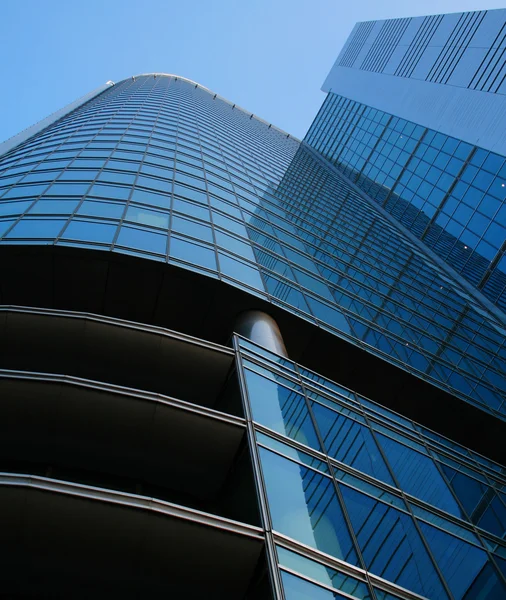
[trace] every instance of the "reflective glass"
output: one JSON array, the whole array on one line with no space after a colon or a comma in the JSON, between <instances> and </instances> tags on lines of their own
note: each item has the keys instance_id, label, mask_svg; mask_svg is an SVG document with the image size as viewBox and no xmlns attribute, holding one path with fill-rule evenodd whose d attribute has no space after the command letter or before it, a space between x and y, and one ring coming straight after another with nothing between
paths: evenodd
<instances>
[{"instance_id":1,"label":"reflective glass","mask_svg":"<svg viewBox=\"0 0 506 600\"><path fill-rule=\"evenodd\" d=\"M72 239L82 241L88 240L97 242L111 244L117 229L117 225L100 223L95 221L86 221L72 220L61 235L62 239Z\"/></svg>"},{"instance_id":2,"label":"reflective glass","mask_svg":"<svg viewBox=\"0 0 506 600\"><path fill-rule=\"evenodd\" d=\"M230 256L220 252L218 253L221 273L257 289L264 290L264 286L259 271L254 267Z\"/></svg>"},{"instance_id":3,"label":"reflective glass","mask_svg":"<svg viewBox=\"0 0 506 600\"><path fill-rule=\"evenodd\" d=\"M174 215L172 219L172 229L176 232L188 235L202 241L212 242L213 240L212 230L210 226L202 222L199 222Z\"/></svg>"},{"instance_id":4,"label":"reflective glass","mask_svg":"<svg viewBox=\"0 0 506 600\"><path fill-rule=\"evenodd\" d=\"M9 202L0 202L0 216L15 215L21 214L33 204L33 200L27 200L29 201Z\"/></svg>"},{"instance_id":5,"label":"reflective glass","mask_svg":"<svg viewBox=\"0 0 506 600\"><path fill-rule=\"evenodd\" d=\"M207 269L216 270L216 258L214 250L209 247L205 247L195 242L191 242L172 235L170 243L170 256L176 259L182 260L190 263L204 267Z\"/></svg>"},{"instance_id":6,"label":"reflective glass","mask_svg":"<svg viewBox=\"0 0 506 600\"><path fill-rule=\"evenodd\" d=\"M367 567L371 572L428 598L447 598L444 588L410 516L346 486L340 486L350 519Z\"/></svg>"},{"instance_id":7,"label":"reflective glass","mask_svg":"<svg viewBox=\"0 0 506 600\"><path fill-rule=\"evenodd\" d=\"M356 565L357 559L337 496L331 479L262 448L259 449L263 474L269 502L269 509L274 529L309 546Z\"/></svg>"},{"instance_id":8,"label":"reflective glass","mask_svg":"<svg viewBox=\"0 0 506 600\"><path fill-rule=\"evenodd\" d=\"M302 388L296 385L293 389L289 389L246 368L244 371L254 420L286 436L319 450L320 446L302 392Z\"/></svg>"},{"instance_id":9,"label":"reflective glass","mask_svg":"<svg viewBox=\"0 0 506 600\"><path fill-rule=\"evenodd\" d=\"M318 403L312 402L311 406L327 452L332 457L374 477L393 485L393 481L383 459L370 430L365 426L352 419L327 408Z\"/></svg>"},{"instance_id":10,"label":"reflective glass","mask_svg":"<svg viewBox=\"0 0 506 600\"><path fill-rule=\"evenodd\" d=\"M384 435L378 433L377 438L396 477L402 490L461 518L462 512L450 490L448 485L440 473L433 460L426 456Z\"/></svg>"},{"instance_id":11,"label":"reflective glass","mask_svg":"<svg viewBox=\"0 0 506 600\"><path fill-rule=\"evenodd\" d=\"M161 194L151 191L135 188L132 193L131 201L141 203L147 204L163 208L170 208L170 196L168 195Z\"/></svg>"},{"instance_id":12,"label":"reflective glass","mask_svg":"<svg viewBox=\"0 0 506 600\"><path fill-rule=\"evenodd\" d=\"M9 232L6 237L9 238L53 238L57 237L67 220L33 219L29 219L25 218L18 222Z\"/></svg>"},{"instance_id":13,"label":"reflective glass","mask_svg":"<svg viewBox=\"0 0 506 600\"><path fill-rule=\"evenodd\" d=\"M282 578L285 595L286 600L334 600L346 600L346 596L323 588L285 571L281 571Z\"/></svg>"},{"instance_id":14,"label":"reflective glass","mask_svg":"<svg viewBox=\"0 0 506 600\"><path fill-rule=\"evenodd\" d=\"M506 597L506 587L501 582L498 575L488 562L488 557L483 550L454 537L425 523L420 523L421 530L452 593L457 600L472 598L497 599Z\"/></svg>"},{"instance_id":15,"label":"reflective glass","mask_svg":"<svg viewBox=\"0 0 506 600\"><path fill-rule=\"evenodd\" d=\"M344 592L355 598L362 600L369 600L371 597L366 583L335 569L326 566L301 555L291 551L281 546L277 546L277 552L280 565L302 574L309 578L320 582L328 587Z\"/></svg>"},{"instance_id":16,"label":"reflective glass","mask_svg":"<svg viewBox=\"0 0 506 600\"><path fill-rule=\"evenodd\" d=\"M132 228L125 225L121 227L116 243L118 245L160 254L165 254L167 247L167 235L156 233L155 232L142 229Z\"/></svg>"},{"instance_id":17,"label":"reflective glass","mask_svg":"<svg viewBox=\"0 0 506 600\"><path fill-rule=\"evenodd\" d=\"M144 225L160 228L167 229L169 224L169 214L131 205L128 208L125 216L125 220L135 222Z\"/></svg>"},{"instance_id":18,"label":"reflective glass","mask_svg":"<svg viewBox=\"0 0 506 600\"><path fill-rule=\"evenodd\" d=\"M250 291L257 290L270 302L304 318L317 319L320 326L424 378L435 379L441 387L487 410L506 414L503 404L504 341L494 336L489 315L470 301L459 281L442 277L440 269L372 205L364 205L364 198L299 142L188 82L168 77L141 76L134 81L120 82L11 152L0 165L5 192L11 197L35 201L49 186L44 195L84 200L77 214L118 219L125 215L127 202L167 210L171 206L173 158L177 165L173 204L175 231L220 246L220 272L225 283ZM473 148L447 137L431 135L413 124L359 113L365 107L350 102L349 113L357 122L349 141L363 144L355 136L378 126L377 140L364 144L363 155L345 145L360 161L351 168L370 180L366 158L394 185L397 176L415 199L407 200L396 193L385 199L387 209L405 224L407 219L435 213L452 177L461 169ZM479 175L480 170L493 175L502 172L480 166L493 164L487 151L481 161L470 163L469 181L458 181L441 212L453 227L458 204L469 219L459 224L466 234L473 234L488 253L496 252L506 233L495 229L500 217L481 234L486 219L500 207L502 188L491 183L488 193L479 188L488 176ZM494 290L494 299L506 298L506 278L502 285L495 270L485 284L484 290ZM188 257L194 249L177 240L173 252ZM212 253L205 246L200 262L215 269ZM132 218L134 223L167 229L165 223ZM29 206L17 206L1 206L15 218ZM455 244L445 252L457 252L456 260L467 264L468 258ZM110 200L101 206L90 204L90 197ZM335 109L344 109L340 98L329 99ZM413 216L408 209L419 199L421 208ZM433 231L422 222L418 223L429 239ZM479 280L483 272L473 263L471 271ZM194 254L187 264L197 266L199 259ZM389 166L378 164L388 155ZM410 165L413 152L418 163ZM65 144L53 153L60 140Z\"/></svg>"},{"instance_id":19,"label":"reflective glass","mask_svg":"<svg viewBox=\"0 0 506 600\"><path fill-rule=\"evenodd\" d=\"M47 200L41 199L36 202L29 211L30 214L71 214L79 204L79 200Z\"/></svg>"},{"instance_id":20,"label":"reflective glass","mask_svg":"<svg viewBox=\"0 0 506 600\"><path fill-rule=\"evenodd\" d=\"M124 205L119 203L115 203L95 201L85 200L79 207L76 214L82 215L120 219L124 211Z\"/></svg>"}]
</instances>

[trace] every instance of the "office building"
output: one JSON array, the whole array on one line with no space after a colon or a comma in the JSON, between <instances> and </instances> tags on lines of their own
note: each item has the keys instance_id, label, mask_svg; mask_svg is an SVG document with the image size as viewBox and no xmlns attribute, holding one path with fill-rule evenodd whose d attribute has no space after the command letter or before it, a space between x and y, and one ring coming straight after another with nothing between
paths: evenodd
<instances>
[{"instance_id":1,"label":"office building","mask_svg":"<svg viewBox=\"0 0 506 600\"><path fill-rule=\"evenodd\" d=\"M95 596L275 599L334 598L389 600L502 598L506 589L505 501L502 438L504 434L504 322L502 312L314 149L188 79L159 73L141 75L104 87L5 144L0 161L0 407L1 413L0 491L4 544L11 550L4 562L4 591L12 596L85 597Z\"/></svg>"},{"instance_id":2,"label":"office building","mask_svg":"<svg viewBox=\"0 0 506 600\"><path fill-rule=\"evenodd\" d=\"M506 143L504 135L506 128L506 9L357 23L323 85L327 97L305 140L318 150L361 188L497 306L506 310Z\"/></svg>"}]
</instances>

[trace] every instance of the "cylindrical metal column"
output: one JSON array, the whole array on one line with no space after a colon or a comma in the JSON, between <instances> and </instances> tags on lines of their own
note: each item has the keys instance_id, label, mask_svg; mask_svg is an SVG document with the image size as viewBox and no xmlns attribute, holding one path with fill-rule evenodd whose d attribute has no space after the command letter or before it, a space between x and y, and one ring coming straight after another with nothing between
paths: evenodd
<instances>
[{"instance_id":1,"label":"cylindrical metal column","mask_svg":"<svg viewBox=\"0 0 506 600\"><path fill-rule=\"evenodd\" d=\"M235 332L268 350L283 357L288 358L288 356L279 327L274 319L269 315L261 311L255 310L251 310L242 313L238 316L235 327Z\"/></svg>"}]
</instances>

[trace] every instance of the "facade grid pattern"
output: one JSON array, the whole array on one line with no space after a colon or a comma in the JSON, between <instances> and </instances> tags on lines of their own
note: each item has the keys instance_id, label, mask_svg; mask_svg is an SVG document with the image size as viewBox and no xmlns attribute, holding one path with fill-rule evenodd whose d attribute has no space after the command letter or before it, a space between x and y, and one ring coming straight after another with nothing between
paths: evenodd
<instances>
[{"instance_id":1,"label":"facade grid pattern","mask_svg":"<svg viewBox=\"0 0 506 600\"><path fill-rule=\"evenodd\" d=\"M272 528L286 598L341 598L340 591L354 598L397 598L395 591L382 589L379 577L426 598L467 598L486 592L486 598L500 598L506 591L506 547L503 540L506 523L506 496L502 491L506 482L503 469L484 458L290 361L268 352L241 338L236 339L246 401L250 408L267 506L267 529ZM324 568L325 556L334 558L334 568Z\"/></svg>"},{"instance_id":2,"label":"facade grid pattern","mask_svg":"<svg viewBox=\"0 0 506 600\"><path fill-rule=\"evenodd\" d=\"M305 140L381 205L502 310L506 309L506 259L504 242L506 238L506 161L504 157L345 98L330 93Z\"/></svg>"},{"instance_id":3,"label":"facade grid pattern","mask_svg":"<svg viewBox=\"0 0 506 600\"><path fill-rule=\"evenodd\" d=\"M412 243L379 213L371 210L350 186L300 144L192 84L175 78L147 76L121 82L7 155L0 164L1 244L55 244L111 250L178 265L249 291L391 361L493 413L506 415L504 371L506 352L501 326L434 262L412 247Z\"/></svg>"}]
</instances>

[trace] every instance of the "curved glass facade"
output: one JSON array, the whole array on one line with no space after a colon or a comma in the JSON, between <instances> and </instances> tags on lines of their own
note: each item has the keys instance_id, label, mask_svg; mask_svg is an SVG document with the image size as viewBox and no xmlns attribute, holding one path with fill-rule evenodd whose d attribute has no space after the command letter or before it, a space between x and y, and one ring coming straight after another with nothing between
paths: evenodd
<instances>
[{"instance_id":1,"label":"curved glass facade","mask_svg":"<svg viewBox=\"0 0 506 600\"><path fill-rule=\"evenodd\" d=\"M0 251L16 265L16 249L33 260L45 245L66 255L49 287L76 286L62 302L25 303L37 296L9 294L31 270L0 284L0 472L0 499L8 540L21 549L19 565L44 554L18 541L31 539L31 527L59 525L42 538L52 540L44 568L29 577L11 576L33 595L40 589L71 589L75 581L45 578L45 568L73 573L60 550L97 543L122 566L116 575L107 561L94 562L94 552L87 552L82 567L100 591L105 580L110 595L241 598L252 600L354 599L359 600L498 600L506 596L506 480L504 467L375 402L384 399L383 380L374 384L379 396L371 399L255 344L255 326L269 306L329 344L335 361L352 362L354 381L368 378L368 369L385 368L386 377L408 371L402 391L411 407L422 397L408 387L435 390L417 377L453 395L436 394L461 406L462 428L473 429L468 415L501 425L506 417L506 352L504 324L486 302L392 219L382 207L359 191L313 149L191 81L170 75L140 75L113 85L0 157ZM193 303L192 295L212 289L215 304L241 290L240 300L231 300L229 320L216 318L220 343L202 326L197 340L184 328L198 306L210 311L209 321L228 309ZM112 310L106 299L126 304L144 300L131 289L140 279L131 266L147 270L155 265L172 276L148 281L146 305L159 307L158 320L145 312ZM84 255L121 261L122 273L76 264ZM90 302L75 303L80 276L99 290ZM169 332L162 315L176 307L178 330ZM190 281L177 307L181 273ZM459 419L446 407L438 421ZM228 347L219 345L230 337L229 322L237 323ZM171 288L162 302L153 289ZM87 527L73 528L82 513ZM467 431L470 442L483 432ZM197 570L202 581L190 583Z\"/></svg>"},{"instance_id":2,"label":"curved glass facade","mask_svg":"<svg viewBox=\"0 0 506 600\"><path fill-rule=\"evenodd\" d=\"M368 203L328 165L296 140L190 81L171 76L147 75L121 81L3 156L0 162L0 245L50 244L85 247L129 254L177 265L223 281L269 301L457 395L487 411L505 417L506 352L502 325L455 280L391 223L373 203Z\"/></svg>"}]
</instances>

